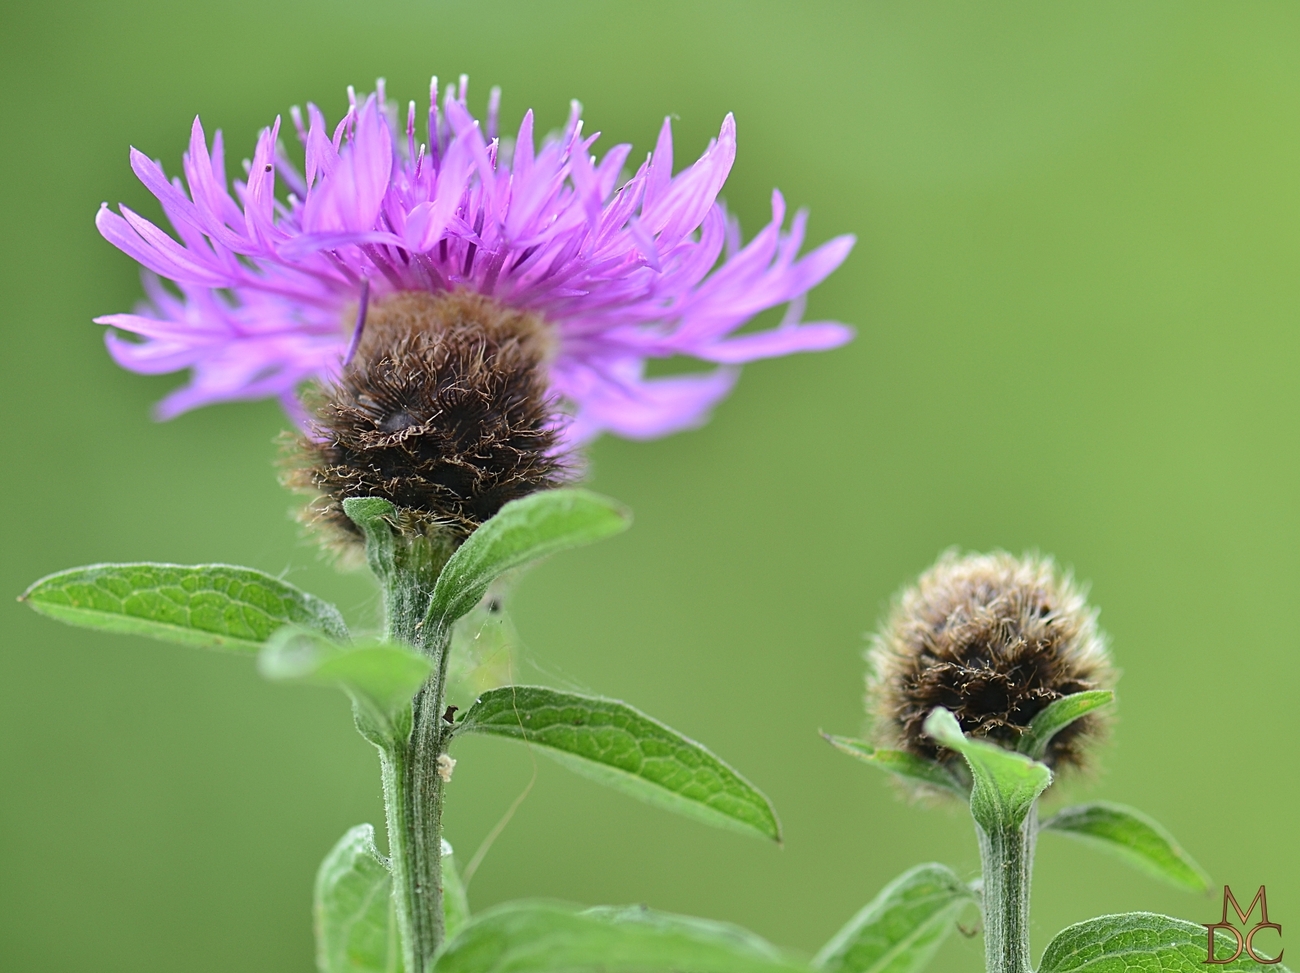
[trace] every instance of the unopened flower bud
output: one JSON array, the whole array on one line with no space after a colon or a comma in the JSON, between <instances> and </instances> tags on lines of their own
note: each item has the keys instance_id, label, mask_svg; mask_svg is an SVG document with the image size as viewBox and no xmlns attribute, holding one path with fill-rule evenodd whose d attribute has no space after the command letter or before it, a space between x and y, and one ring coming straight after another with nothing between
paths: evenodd
<instances>
[{"instance_id":1,"label":"unopened flower bud","mask_svg":"<svg viewBox=\"0 0 1300 973\"><path fill-rule=\"evenodd\" d=\"M869 650L868 703L882 745L904 749L925 758L948 761L954 757L922 732L923 721L938 706L952 711L965 733L1013 750L1034 716L1060 697L1088 690L1111 688L1115 679L1103 636L1080 588L1048 558L1033 555L1017 558L1002 552L961 557L949 551L899 597ZM1053 738L1043 760L1054 767L1085 764L1089 742L1106 730L1102 718L1091 713L1066 727Z\"/></svg>"},{"instance_id":2,"label":"unopened flower bud","mask_svg":"<svg viewBox=\"0 0 1300 973\"><path fill-rule=\"evenodd\" d=\"M395 504L417 532L442 531L460 540L511 500L564 481L567 469L558 441L556 403L548 393L546 369L552 348L552 334L538 316L502 306L480 295L462 291L437 295L418 292L393 294L368 307L353 355L336 382L322 387L312 404L311 429L297 441L290 483L319 494L312 513L342 537L360 540L359 530L341 510L344 498L378 496Z\"/></svg>"}]
</instances>

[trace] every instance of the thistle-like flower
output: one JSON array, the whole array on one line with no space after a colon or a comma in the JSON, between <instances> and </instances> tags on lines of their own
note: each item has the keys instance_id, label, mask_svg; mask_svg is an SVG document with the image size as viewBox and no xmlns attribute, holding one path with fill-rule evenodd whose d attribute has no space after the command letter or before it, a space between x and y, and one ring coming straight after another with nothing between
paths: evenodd
<instances>
[{"instance_id":1,"label":"thistle-like flower","mask_svg":"<svg viewBox=\"0 0 1300 973\"><path fill-rule=\"evenodd\" d=\"M183 162L186 186L133 148L131 167L161 203L179 241L127 208L101 208L96 222L104 237L145 266L150 304L136 313L101 316L112 357L127 369L153 374L190 368L191 382L159 403L162 418L217 401L278 396L303 429L307 470L298 478L324 492L339 520L338 502L349 496L379 495L461 527L473 527L507 500L564 478L564 451L605 431L633 438L655 437L700 424L734 383L738 363L841 345L852 336L844 324L800 322L805 294L845 260L854 240L841 236L798 258L807 214L797 213L788 232L781 194L772 194L772 221L747 245L717 197L735 158L735 124L730 114L699 161L674 177L671 129L665 120L655 149L629 179L622 172L631 147L617 145L597 161L575 102L564 131L535 145L531 111L512 139L497 136L499 93L493 90L484 127L467 111L465 79L447 87L440 112L433 80L424 142L417 137L416 104L411 101L402 132L379 84L375 94L357 99L332 133L315 105L291 114L305 154L305 170L296 169L280 140L280 120L262 132L245 178L228 190L219 131L210 145L197 118ZM686 355L718 366L707 373L651 378L644 374L648 359ZM761 310L788 304L784 323L767 331L733 334Z\"/></svg>"},{"instance_id":2,"label":"thistle-like flower","mask_svg":"<svg viewBox=\"0 0 1300 973\"><path fill-rule=\"evenodd\" d=\"M937 746L921 729L927 716L938 706L954 712L964 733L1013 749L1035 715L1060 697L1083 691L1112 688L1115 678L1103 636L1080 588L1048 558L1031 555L1019 559L1002 552L961 557L950 551L899 596L893 610L875 637L869 653L868 702L881 743L930 759L949 760L955 755ZM1101 717L1089 713L1054 736L1043 759L1051 766L1084 765L1089 742L1106 729Z\"/></svg>"}]
</instances>

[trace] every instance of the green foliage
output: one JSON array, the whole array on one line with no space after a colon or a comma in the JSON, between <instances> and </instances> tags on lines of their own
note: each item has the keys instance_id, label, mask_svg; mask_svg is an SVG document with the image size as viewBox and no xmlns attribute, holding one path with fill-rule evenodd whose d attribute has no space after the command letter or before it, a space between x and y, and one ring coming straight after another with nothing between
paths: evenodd
<instances>
[{"instance_id":1,"label":"green foliage","mask_svg":"<svg viewBox=\"0 0 1300 973\"><path fill-rule=\"evenodd\" d=\"M1151 913L1138 912L1099 917L1067 927L1054 938L1043 955L1038 973L1204 973L1208 938L1205 925ZM1230 964L1209 967L1222 973L1289 973L1282 964L1261 965L1244 953ZM1218 958L1230 956L1231 950Z\"/></svg>"},{"instance_id":2,"label":"green foliage","mask_svg":"<svg viewBox=\"0 0 1300 973\"><path fill-rule=\"evenodd\" d=\"M387 610L402 615L407 624L413 625L422 618L430 591L455 546L452 534L435 531L404 530L402 512L388 500L378 497L346 498L342 504L344 512L364 535L367 563L385 589Z\"/></svg>"},{"instance_id":3,"label":"green foliage","mask_svg":"<svg viewBox=\"0 0 1300 973\"><path fill-rule=\"evenodd\" d=\"M1092 690L1068 695L1051 703L1033 718L1027 730L1019 740L1017 750L1032 759L1039 760L1044 756L1053 737L1067 726L1088 713L1114 702L1114 693L1109 690Z\"/></svg>"},{"instance_id":4,"label":"green foliage","mask_svg":"<svg viewBox=\"0 0 1300 973\"><path fill-rule=\"evenodd\" d=\"M1211 888L1210 878L1161 825L1137 810L1109 802L1096 802L1063 809L1042 824L1042 828L1070 835L1108 850L1129 863L1153 876L1190 891L1203 892Z\"/></svg>"},{"instance_id":5,"label":"green foliage","mask_svg":"<svg viewBox=\"0 0 1300 973\"><path fill-rule=\"evenodd\" d=\"M637 907L581 912L571 907L552 903L517 902L505 904L476 916L447 947L434 965L434 973L670 973L793 973L803 968L780 957L775 949L754 936L727 925L651 912Z\"/></svg>"},{"instance_id":6,"label":"green foliage","mask_svg":"<svg viewBox=\"0 0 1300 973\"><path fill-rule=\"evenodd\" d=\"M437 579L428 616L448 625L474 608L494 580L506 572L556 552L589 543L619 533L630 525L630 513L619 503L586 490L566 488L538 492L505 504L496 515L479 527L453 554Z\"/></svg>"},{"instance_id":7,"label":"green foliage","mask_svg":"<svg viewBox=\"0 0 1300 973\"><path fill-rule=\"evenodd\" d=\"M325 858L318 870L314 895L314 920L317 950L317 965L321 973L402 973L403 962L392 894L392 882L388 866L375 847L373 826L364 824L350 829Z\"/></svg>"},{"instance_id":8,"label":"green foliage","mask_svg":"<svg viewBox=\"0 0 1300 973\"><path fill-rule=\"evenodd\" d=\"M958 914L965 905L977 900L972 890L944 865L932 863L916 866L892 881L827 943L812 962L814 967L827 973L914 973L926 965L955 925Z\"/></svg>"},{"instance_id":9,"label":"green foliage","mask_svg":"<svg viewBox=\"0 0 1300 973\"><path fill-rule=\"evenodd\" d=\"M365 547L368 565L377 578L384 580L392 573L395 555L395 543L391 524L395 522L398 510L391 502L379 497L345 498L342 503L344 512L361 530L365 538Z\"/></svg>"},{"instance_id":10,"label":"green foliage","mask_svg":"<svg viewBox=\"0 0 1300 973\"><path fill-rule=\"evenodd\" d=\"M313 906L318 968L322 973L403 973L402 953L392 894L392 880L388 864L375 847L373 826L365 824L350 829L325 858L317 872ZM457 871L451 846L443 840L441 861L446 936L451 939L470 919L466 892Z\"/></svg>"},{"instance_id":11,"label":"green foliage","mask_svg":"<svg viewBox=\"0 0 1300 973\"><path fill-rule=\"evenodd\" d=\"M452 846L443 838L442 843L441 872L443 888L444 932L449 942L470 919L470 910L466 890L456 865Z\"/></svg>"},{"instance_id":12,"label":"green foliage","mask_svg":"<svg viewBox=\"0 0 1300 973\"><path fill-rule=\"evenodd\" d=\"M504 604L508 586L499 582L492 586L479 604L455 623L451 640L448 673L448 700L466 709L482 692L514 682L522 641Z\"/></svg>"},{"instance_id":13,"label":"green foliage","mask_svg":"<svg viewBox=\"0 0 1300 973\"><path fill-rule=\"evenodd\" d=\"M340 641L349 638L346 626L337 608L283 581L254 569L219 564L190 566L148 563L94 565L57 572L34 583L19 599L41 614L78 626L150 637L170 642L246 652L257 651L279 628L291 624Z\"/></svg>"},{"instance_id":14,"label":"green foliage","mask_svg":"<svg viewBox=\"0 0 1300 973\"><path fill-rule=\"evenodd\" d=\"M412 698L431 672L432 664L427 658L404 645L378 642L341 646L301 629L285 627L269 640L258 658L259 669L267 678L279 681L299 681L342 688L353 700L358 729L372 742L384 746L405 739L411 731Z\"/></svg>"},{"instance_id":15,"label":"green foliage","mask_svg":"<svg viewBox=\"0 0 1300 973\"><path fill-rule=\"evenodd\" d=\"M622 906L599 906L584 909L581 914L615 924L633 923L652 927L668 933L680 933L708 940L715 940L727 947L762 959L783 960L780 950L756 934L740 926L697 917L655 911L642 904Z\"/></svg>"},{"instance_id":16,"label":"green foliage","mask_svg":"<svg viewBox=\"0 0 1300 973\"><path fill-rule=\"evenodd\" d=\"M943 765L901 750L876 748L862 740L822 733L823 738L838 750L870 765L886 771L910 782L922 784L950 792L966 800L969 795L969 787L964 785Z\"/></svg>"},{"instance_id":17,"label":"green foliage","mask_svg":"<svg viewBox=\"0 0 1300 973\"><path fill-rule=\"evenodd\" d=\"M475 732L526 741L577 772L639 798L712 824L760 834L779 842L781 826L769 801L752 785L708 749L622 702L534 687L513 686L485 692L457 726L457 733Z\"/></svg>"},{"instance_id":18,"label":"green foliage","mask_svg":"<svg viewBox=\"0 0 1300 973\"><path fill-rule=\"evenodd\" d=\"M923 730L938 743L962 754L971 770L974 781L970 799L972 816L987 831L1019 827L1036 800L1051 782L1052 775L1047 767L1025 756L983 741L972 740L963 734L955 717L946 709L938 707L927 717Z\"/></svg>"}]
</instances>

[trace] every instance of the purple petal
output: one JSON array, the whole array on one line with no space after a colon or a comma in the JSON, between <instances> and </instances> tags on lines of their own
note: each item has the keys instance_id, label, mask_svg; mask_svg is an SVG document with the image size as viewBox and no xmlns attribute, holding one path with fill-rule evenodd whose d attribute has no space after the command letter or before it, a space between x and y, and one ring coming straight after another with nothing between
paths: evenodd
<instances>
[{"instance_id":1,"label":"purple petal","mask_svg":"<svg viewBox=\"0 0 1300 973\"><path fill-rule=\"evenodd\" d=\"M561 343L551 367L552 390L574 414L562 435L575 442L605 430L640 439L698 425L735 382L737 362L842 345L852 332L836 322L800 323L803 296L846 258L853 238L839 237L799 258L807 219L801 211L784 231L785 201L774 192L772 220L747 246L717 198L736 157L735 118L726 116L716 139L688 169L675 175L671 124L665 119L654 150L629 181L616 188L631 149L618 144L595 161L576 101L561 134L534 144L534 115L525 113L512 155L487 138L465 105L465 81L448 85L441 116L432 82L428 154L416 149L411 111L401 157L379 94L356 98L332 135L315 104L292 116L306 155L303 175L283 156L276 123L260 133L246 181L227 186L220 131L209 149L197 118L182 162L186 185L168 180L161 164L133 151L131 165L176 229L174 237L125 207L95 217L102 235L155 274L177 283L179 295L151 276L146 282L152 310L102 317L110 354L126 368L151 372L191 369L191 381L159 405L164 416L215 401L274 396L290 404L299 382L336 375L345 343L344 319L362 281L374 281L379 299L395 291L472 290L551 322ZM685 354L724 366L710 373L645 379L647 358ZM730 337L758 313L789 304L784 323L772 330ZM274 197L277 175L294 193L287 204Z\"/></svg>"},{"instance_id":2,"label":"purple petal","mask_svg":"<svg viewBox=\"0 0 1300 973\"><path fill-rule=\"evenodd\" d=\"M854 329L836 322L821 322L774 329L738 337L706 346L693 349L693 354L701 359L722 364L736 364L801 352L830 350L849 342L854 336Z\"/></svg>"},{"instance_id":3,"label":"purple petal","mask_svg":"<svg viewBox=\"0 0 1300 973\"><path fill-rule=\"evenodd\" d=\"M230 282L227 277L191 260L188 252L152 225L123 206L123 213L134 219L130 222L107 208L105 203L96 215L96 226L108 241L144 266L165 277L181 282L213 287L229 286Z\"/></svg>"},{"instance_id":4,"label":"purple petal","mask_svg":"<svg viewBox=\"0 0 1300 973\"><path fill-rule=\"evenodd\" d=\"M586 370L581 382L583 386L580 396L574 396L580 405L568 434L586 441L605 430L630 439L649 439L696 427L705 422L711 409L730 392L738 376L738 370L723 368L705 374L644 379L627 374L629 367L625 364L615 370L624 374Z\"/></svg>"},{"instance_id":5,"label":"purple petal","mask_svg":"<svg viewBox=\"0 0 1300 973\"><path fill-rule=\"evenodd\" d=\"M697 228L713 205L734 161L736 149L734 117L729 113L725 118L717 141L713 143L690 169L676 177L661 198L643 213L643 219L651 231L662 236L671 243Z\"/></svg>"},{"instance_id":6,"label":"purple petal","mask_svg":"<svg viewBox=\"0 0 1300 973\"><path fill-rule=\"evenodd\" d=\"M646 181L644 206L648 208L656 204L671 183L673 160L673 149L671 119L666 117L661 127L657 142L648 164Z\"/></svg>"}]
</instances>

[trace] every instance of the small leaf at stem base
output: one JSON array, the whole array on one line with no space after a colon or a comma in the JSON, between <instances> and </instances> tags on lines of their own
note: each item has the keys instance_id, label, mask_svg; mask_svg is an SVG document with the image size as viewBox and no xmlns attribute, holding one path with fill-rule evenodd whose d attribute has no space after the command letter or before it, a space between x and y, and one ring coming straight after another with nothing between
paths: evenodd
<instances>
[{"instance_id":1,"label":"small leaf at stem base","mask_svg":"<svg viewBox=\"0 0 1300 973\"><path fill-rule=\"evenodd\" d=\"M970 767L974 781L971 797L972 816L986 831L1019 827L1038 797L1050 784L1052 777L1049 768L1027 757L983 741L973 740L963 734L954 715L943 707L936 707L924 722L924 732L943 746L961 753Z\"/></svg>"},{"instance_id":2,"label":"small leaf at stem base","mask_svg":"<svg viewBox=\"0 0 1300 973\"><path fill-rule=\"evenodd\" d=\"M976 894L945 865L932 863L916 866L891 882L826 944L813 961L813 967L826 973L916 973L926 965L955 926L958 914L967 904L977 901Z\"/></svg>"},{"instance_id":3,"label":"small leaf at stem base","mask_svg":"<svg viewBox=\"0 0 1300 973\"><path fill-rule=\"evenodd\" d=\"M352 828L335 846L319 867L313 896L318 968L322 973L403 973L402 952L392 895L392 881L388 863L375 847L373 826L365 824ZM442 841L442 867L445 932L449 940L469 921L470 914L464 889L455 866L451 845Z\"/></svg>"},{"instance_id":4,"label":"small leaf at stem base","mask_svg":"<svg viewBox=\"0 0 1300 973\"><path fill-rule=\"evenodd\" d=\"M443 887L444 931L446 938L449 942L470 919L470 910L466 890L456 865L452 846L443 838L442 849L441 870Z\"/></svg>"},{"instance_id":5,"label":"small leaf at stem base","mask_svg":"<svg viewBox=\"0 0 1300 973\"><path fill-rule=\"evenodd\" d=\"M320 865L315 883L314 910L318 969L323 973L401 973L403 963L393 902L391 876L387 865L375 847L373 826L364 823L348 831Z\"/></svg>"}]
</instances>

